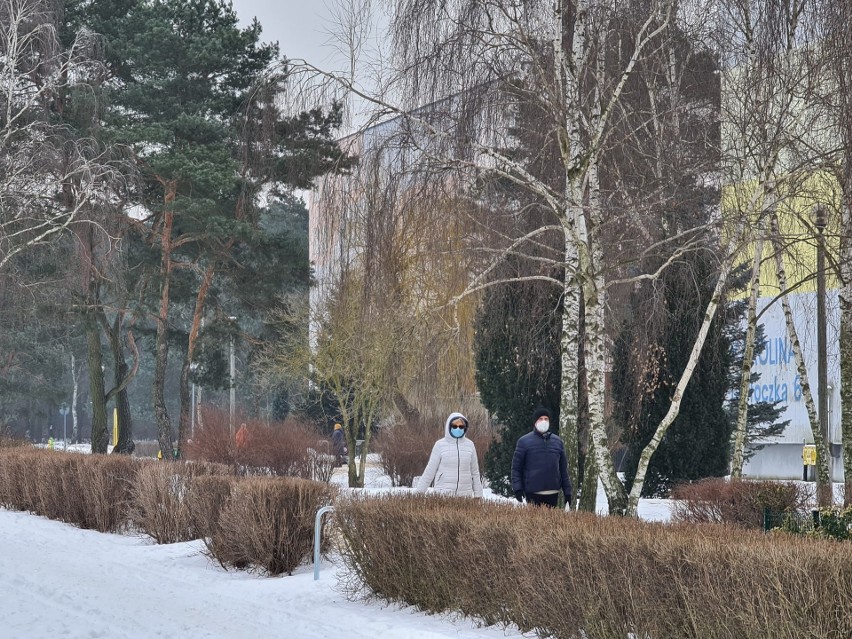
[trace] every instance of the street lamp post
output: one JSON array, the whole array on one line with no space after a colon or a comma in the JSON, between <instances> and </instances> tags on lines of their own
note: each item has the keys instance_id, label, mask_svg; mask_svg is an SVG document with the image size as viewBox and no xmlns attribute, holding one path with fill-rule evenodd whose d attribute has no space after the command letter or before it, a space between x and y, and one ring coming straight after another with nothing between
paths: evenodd
<instances>
[{"instance_id":1,"label":"street lamp post","mask_svg":"<svg viewBox=\"0 0 852 639\"><path fill-rule=\"evenodd\" d=\"M60 413L63 417L63 449L67 451L67 416L69 412L69 407L67 403L63 402L60 407Z\"/></svg>"},{"instance_id":2,"label":"street lamp post","mask_svg":"<svg viewBox=\"0 0 852 639\"><path fill-rule=\"evenodd\" d=\"M828 450L830 445L828 415L827 351L826 318L826 289L824 232L827 224L826 215L826 209L819 204L815 209L815 215L814 224L818 233L816 251L817 264L816 268L817 288L817 340L818 372L818 416L820 427L820 435L825 443L825 450ZM831 462L829 458L829 478L831 478Z\"/></svg>"}]
</instances>

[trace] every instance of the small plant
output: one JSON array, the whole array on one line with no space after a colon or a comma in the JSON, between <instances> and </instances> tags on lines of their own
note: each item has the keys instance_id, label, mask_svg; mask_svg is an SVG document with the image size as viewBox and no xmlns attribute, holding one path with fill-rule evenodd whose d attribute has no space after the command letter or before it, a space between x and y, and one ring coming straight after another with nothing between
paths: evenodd
<instances>
[{"instance_id":1,"label":"small plant","mask_svg":"<svg viewBox=\"0 0 852 639\"><path fill-rule=\"evenodd\" d=\"M819 526L814 531L815 536L842 541L852 540L852 506L843 509L836 507L821 508L819 512Z\"/></svg>"}]
</instances>

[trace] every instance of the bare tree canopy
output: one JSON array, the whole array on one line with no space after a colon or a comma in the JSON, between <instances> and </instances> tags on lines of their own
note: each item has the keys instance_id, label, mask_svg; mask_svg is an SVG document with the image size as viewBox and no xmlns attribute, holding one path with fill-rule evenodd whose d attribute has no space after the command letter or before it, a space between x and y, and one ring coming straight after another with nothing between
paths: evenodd
<instances>
[{"instance_id":1,"label":"bare tree canopy","mask_svg":"<svg viewBox=\"0 0 852 639\"><path fill-rule=\"evenodd\" d=\"M0 269L6 267L12 258L28 248L50 240L97 205L115 202L126 170L116 150L73 128L70 123L84 114L63 113L66 107L70 110L70 96L76 96L75 108L80 109L100 72L95 56L98 38L89 32L80 32L69 48L63 48L57 38L58 18L54 4L45 0L0 0Z\"/></svg>"}]
</instances>

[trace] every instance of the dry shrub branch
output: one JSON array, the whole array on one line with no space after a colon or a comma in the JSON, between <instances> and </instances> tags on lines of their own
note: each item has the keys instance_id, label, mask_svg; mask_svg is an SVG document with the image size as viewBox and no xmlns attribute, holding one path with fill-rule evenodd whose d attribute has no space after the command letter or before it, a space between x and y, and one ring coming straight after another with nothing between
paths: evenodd
<instances>
[{"instance_id":1,"label":"dry shrub branch","mask_svg":"<svg viewBox=\"0 0 852 639\"><path fill-rule=\"evenodd\" d=\"M328 440L312 425L291 420L269 424L259 420L249 420L245 422L248 435L241 445L231 436L228 415L220 411L209 409L204 411L204 428L198 430L186 447L187 457L192 460L201 460L233 466L242 475L288 476L329 482L334 469L334 458L327 454Z\"/></svg>"},{"instance_id":2,"label":"dry shrub branch","mask_svg":"<svg viewBox=\"0 0 852 639\"><path fill-rule=\"evenodd\" d=\"M380 455L380 464L382 469L391 479L393 486L412 486L413 479L422 473L428 461L431 450L437 438L434 433L435 429L419 422L408 422L382 428L372 446L374 452Z\"/></svg>"},{"instance_id":3,"label":"dry shrub branch","mask_svg":"<svg viewBox=\"0 0 852 639\"><path fill-rule=\"evenodd\" d=\"M203 536L202 531L209 530L209 509L213 504L208 504L207 493L197 497L193 494L198 490L204 491L215 484L199 484L199 478L213 476L221 477L233 474L228 466L206 463L191 462L147 464L138 471L133 488L133 505L131 517L134 524L158 543L172 543L192 540ZM216 491L217 498L221 493Z\"/></svg>"},{"instance_id":4,"label":"dry shrub branch","mask_svg":"<svg viewBox=\"0 0 852 639\"><path fill-rule=\"evenodd\" d=\"M332 502L336 490L327 483L294 478L233 476L233 467L202 462L161 462L128 458L124 456L95 456L32 449L17 448L0 451L0 506L30 512L104 532L121 532L133 524L161 544L203 538L210 556L223 566L249 569L272 575L291 572L312 555L315 516L318 509Z\"/></svg>"},{"instance_id":5,"label":"dry shrub branch","mask_svg":"<svg viewBox=\"0 0 852 639\"><path fill-rule=\"evenodd\" d=\"M331 503L334 490L327 484L293 478L249 477L232 485L230 498L221 509L217 523L206 542L209 554L224 567L253 570L270 575L289 574L312 554L313 547L314 519L318 509Z\"/></svg>"},{"instance_id":6,"label":"dry shrub branch","mask_svg":"<svg viewBox=\"0 0 852 639\"><path fill-rule=\"evenodd\" d=\"M30 512L103 532L117 532L127 526L132 486L137 471L141 464L136 460L122 456L118 457L88 456L72 453L25 448L5 449L0 456L0 504L6 507Z\"/></svg>"},{"instance_id":7,"label":"dry shrub branch","mask_svg":"<svg viewBox=\"0 0 852 639\"><path fill-rule=\"evenodd\" d=\"M710 522L731 524L748 528L759 528L763 527L764 511L768 510L774 513L797 513L805 511L808 503L814 498L812 494L794 482L780 482L745 480L725 480L718 477L676 487L672 494L674 500L673 517L675 521L694 523L705 523Z\"/></svg>"},{"instance_id":8,"label":"dry shrub branch","mask_svg":"<svg viewBox=\"0 0 852 639\"><path fill-rule=\"evenodd\" d=\"M442 435L443 426L438 427L434 421L412 421L383 428L376 437L372 450L380 455L380 464L383 470L391 479L393 486L412 486L415 478L421 475L428 462L433 445ZM484 472L484 455L494 438L489 429L472 419L471 428L467 435L475 444L479 464L480 472Z\"/></svg>"}]
</instances>

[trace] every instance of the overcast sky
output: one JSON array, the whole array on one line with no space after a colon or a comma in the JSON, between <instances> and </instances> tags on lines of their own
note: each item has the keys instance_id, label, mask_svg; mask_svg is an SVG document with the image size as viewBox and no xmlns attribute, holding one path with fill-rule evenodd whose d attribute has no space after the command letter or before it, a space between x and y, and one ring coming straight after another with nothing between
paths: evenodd
<instances>
[{"instance_id":1,"label":"overcast sky","mask_svg":"<svg viewBox=\"0 0 852 639\"><path fill-rule=\"evenodd\" d=\"M231 0L242 25L248 25L255 16L263 27L262 38L264 42L278 41L281 54L289 58L302 58L322 68L333 66L335 56L333 49L326 44L329 39L328 32L331 28L332 11L327 0Z\"/></svg>"}]
</instances>

